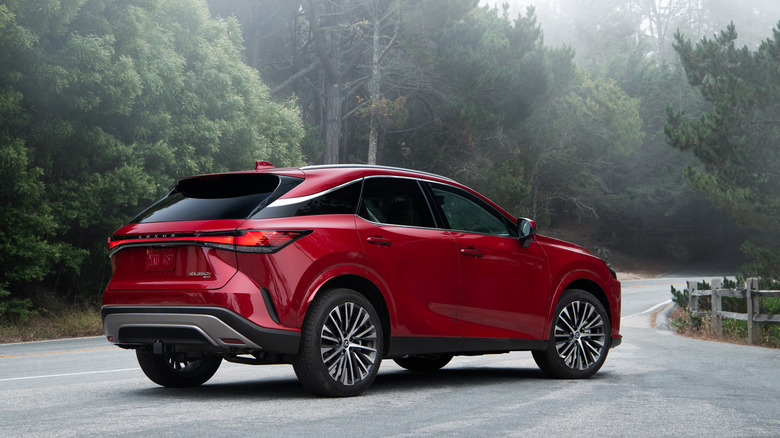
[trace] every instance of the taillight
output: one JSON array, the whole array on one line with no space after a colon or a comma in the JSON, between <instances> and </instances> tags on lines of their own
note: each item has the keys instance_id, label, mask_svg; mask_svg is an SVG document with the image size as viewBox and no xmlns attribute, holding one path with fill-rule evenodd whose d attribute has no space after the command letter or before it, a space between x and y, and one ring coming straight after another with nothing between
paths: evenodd
<instances>
[{"instance_id":1,"label":"taillight","mask_svg":"<svg viewBox=\"0 0 780 438\"><path fill-rule=\"evenodd\" d=\"M236 250L240 252L269 253L273 253L281 249L304 236L309 234L312 230L287 230L281 231L259 230L252 230L250 231L245 231L240 235L236 237Z\"/></svg>"},{"instance_id":2,"label":"taillight","mask_svg":"<svg viewBox=\"0 0 780 438\"><path fill-rule=\"evenodd\" d=\"M213 232L205 233L179 233L148 235L120 236L110 236L108 243L110 256L123 249L132 247L177 246L195 245L240 252L265 253L274 253L302 237L310 234L313 230L247 230L245 231Z\"/></svg>"}]
</instances>

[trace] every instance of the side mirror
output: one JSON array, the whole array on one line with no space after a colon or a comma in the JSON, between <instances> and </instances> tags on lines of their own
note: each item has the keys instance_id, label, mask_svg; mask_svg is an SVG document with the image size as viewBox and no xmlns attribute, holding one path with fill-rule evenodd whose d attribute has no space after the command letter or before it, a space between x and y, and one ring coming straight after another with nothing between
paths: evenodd
<instances>
[{"instance_id":1,"label":"side mirror","mask_svg":"<svg viewBox=\"0 0 780 438\"><path fill-rule=\"evenodd\" d=\"M518 226L519 240L522 246L526 248L529 247L531 241L536 233L536 223L532 220L525 218L518 218L517 222Z\"/></svg>"}]
</instances>

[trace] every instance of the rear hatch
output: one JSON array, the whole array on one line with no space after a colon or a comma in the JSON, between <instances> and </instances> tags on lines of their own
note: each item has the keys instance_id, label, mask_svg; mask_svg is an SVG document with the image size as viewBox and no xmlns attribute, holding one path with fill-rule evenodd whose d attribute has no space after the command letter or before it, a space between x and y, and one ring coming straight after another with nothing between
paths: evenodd
<instances>
[{"instance_id":1,"label":"rear hatch","mask_svg":"<svg viewBox=\"0 0 780 438\"><path fill-rule=\"evenodd\" d=\"M301 182L302 178L266 173L237 173L200 176L179 180L174 190L119 229L109 238L109 254L111 259L113 274L107 288L111 290L137 290L216 289L224 286L237 271L236 243L241 234L235 230L248 218Z\"/></svg>"}]
</instances>

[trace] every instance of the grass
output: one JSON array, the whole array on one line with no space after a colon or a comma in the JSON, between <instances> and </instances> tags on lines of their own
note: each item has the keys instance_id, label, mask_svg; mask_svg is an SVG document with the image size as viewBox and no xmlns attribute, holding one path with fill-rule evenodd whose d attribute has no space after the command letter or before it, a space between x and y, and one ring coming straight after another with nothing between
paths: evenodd
<instances>
[{"instance_id":1,"label":"grass","mask_svg":"<svg viewBox=\"0 0 780 438\"><path fill-rule=\"evenodd\" d=\"M42 340L94 336L103 335L101 318L98 310L65 307L53 312L39 312L28 317L25 321L12 324L6 324L0 325L0 344L36 341Z\"/></svg>"},{"instance_id":2,"label":"grass","mask_svg":"<svg viewBox=\"0 0 780 438\"><path fill-rule=\"evenodd\" d=\"M711 317L693 315L683 308L678 307L669 318L669 325L679 334L700 339L727 342L746 345L750 345L747 338L747 322L726 318L721 318L722 335L713 332L711 328ZM764 322L760 324L761 330L761 341L760 346L771 348L780 348L780 324Z\"/></svg>"}]
</instances>

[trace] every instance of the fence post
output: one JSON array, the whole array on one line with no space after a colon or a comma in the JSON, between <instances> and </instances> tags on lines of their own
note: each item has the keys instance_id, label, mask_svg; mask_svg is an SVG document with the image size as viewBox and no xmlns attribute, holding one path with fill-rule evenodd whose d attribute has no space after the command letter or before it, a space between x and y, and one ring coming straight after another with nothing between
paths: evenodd
<instances>
[{"instance_id":1,"label":"fence post","mask_svg":"<svg viewBox=\"0 0 780 438\"><path fill-rule=\"evenodd\" d=\"M759 289L759 278L747 278L746 283L747 320L748 336L749 342L754 345L760 344L760 323L754 320L754 316L760 312L760 296L754 293Z\"/></svg>"},{"instance_id":2,"label":"fence post","mask_svg":"<svg viewBox=\"0 0 780 438\"><path fill-rule=\"evenodd\" d=\"M722 322L721 318L722 304L722 297L717 290L722 288L722 280L718 279L713 279L711 283L711 301L712 305L711 320L711 328L713 333L718 336L722 336Z\"/></svg>"},{"instance_id":3,"label":"fence post","mask_svg":"<svg viewBox=\"0 0 780 438\"><path fill-rule=\"evenodd\" d=\"M689 294L689 312L694 313L698 311L698 305L699 297L694 295L694 293L697 289L697 282L693 281L687 281L687 286Z\"/></svg>"}]
</instances>

